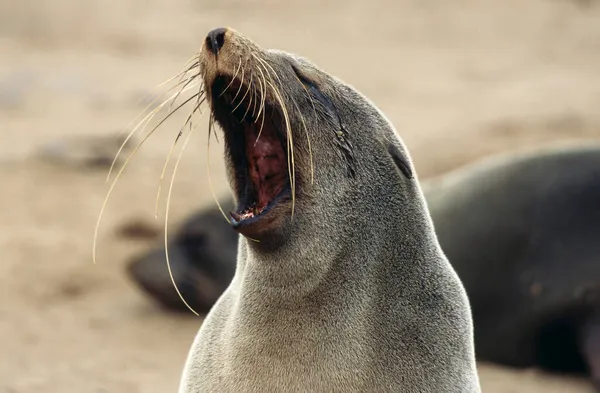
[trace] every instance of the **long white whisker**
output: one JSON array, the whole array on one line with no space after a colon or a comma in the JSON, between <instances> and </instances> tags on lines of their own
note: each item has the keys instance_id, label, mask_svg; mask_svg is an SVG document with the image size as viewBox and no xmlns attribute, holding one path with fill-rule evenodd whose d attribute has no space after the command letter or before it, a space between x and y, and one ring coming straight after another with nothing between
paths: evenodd
<instances>
[{"instance_id":1,"label":"long white whisker","mask_svg":"<svg viewBox=\"0 0 600 393\"><path fill-rule=\"evenodd\" d=\"M177 285L173 276L171 267L170 263L168 247L168 227L169 209L173 186L177 170L183 154L192 134L196 127L193 127L188 134L185 140L181 150L174 168L168 192L167 199L167 206L165 212L165 234L164 238L165 254L168 270L172 283L177 293L182 301L187 307L190 310L197 316L199 315L186 301L180 291Z\"/></svg>"}]
</instances>

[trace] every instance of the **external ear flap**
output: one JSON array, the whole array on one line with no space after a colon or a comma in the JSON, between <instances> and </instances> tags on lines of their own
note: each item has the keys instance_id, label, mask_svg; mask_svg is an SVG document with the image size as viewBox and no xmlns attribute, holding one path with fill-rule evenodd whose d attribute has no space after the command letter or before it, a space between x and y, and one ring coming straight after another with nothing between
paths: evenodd
<instances>
[{"instance_id":1,"label":"external ear flap","mask_svg":"<svg viewBox=\"0 0 600 393\"><path fill-rule=\"evenodd\" d=\"M413 178L413 173L410 165L407 159L400 150L397 146L392 143L388 143L388 152L391 156L399 170L409 179Z\"/></svg>"}]
</instances>

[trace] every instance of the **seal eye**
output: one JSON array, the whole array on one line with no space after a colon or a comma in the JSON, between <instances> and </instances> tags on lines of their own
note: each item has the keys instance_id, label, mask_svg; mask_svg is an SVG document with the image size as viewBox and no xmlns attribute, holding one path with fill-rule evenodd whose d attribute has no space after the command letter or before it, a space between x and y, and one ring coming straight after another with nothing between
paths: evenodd
<instances>
[{"instance_id":1,"label":"seal eye","mask_svg":"<svg viewBox=\"0 0 600 393\"><path fill-rule=\"evenodd\" d=\"M317 87L316 83L302 72L296 65L292 64L291 66L293 71L300 81L303 84L307 87L310 87L317 88Z\"/></svg>"},{"instance_id":2,"label":"seal eye","mask_svg":"<svg viewBox=\"0 0 600 393\"><path fill-rule=\"evenodd\" d=\"M337 108L330 98L320 90L314 81L306 76L293 64L292 68L310 96L312 103L320 104L321 108L316 112L325 118L337 127L334 137L334 144L346 162L347 166L347 173L350 178L354 178L356 174L354 155L352 145L350 140L350 136L343 124L342 119Z\"/></svg>"},{"instance_id":3,"label":"seal eye","mask_svg":"<svg viewBox=\"0 0 600 393\"><path fill-rule=\"evenodd\" d=\"M316 82L304 74L299 68L292 64L292 68L294 72L299 80L304 86L311 99L315 100L322 105L333 119L338 119L339 116L335 107L331 100L320 90Z\"/></svg>"}]
</instances>

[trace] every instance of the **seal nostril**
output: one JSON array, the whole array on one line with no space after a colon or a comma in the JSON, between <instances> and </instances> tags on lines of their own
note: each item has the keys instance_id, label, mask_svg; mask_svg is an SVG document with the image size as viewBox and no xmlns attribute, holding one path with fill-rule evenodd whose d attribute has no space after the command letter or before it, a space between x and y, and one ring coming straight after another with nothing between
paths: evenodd
<instances>
[{"instance_id":1,"label":"seal nostril","mask_svg":"<svg viewBox=\"0 0 600 393\"><path fill-rule=\"evenodd\" d=\"M225 40L225 34L228 29L222 28L218 28L211 30L208 34L206 38L206 45L214 55L217 55L220 50L224 44Z\"/></svg>"}]
</instances>

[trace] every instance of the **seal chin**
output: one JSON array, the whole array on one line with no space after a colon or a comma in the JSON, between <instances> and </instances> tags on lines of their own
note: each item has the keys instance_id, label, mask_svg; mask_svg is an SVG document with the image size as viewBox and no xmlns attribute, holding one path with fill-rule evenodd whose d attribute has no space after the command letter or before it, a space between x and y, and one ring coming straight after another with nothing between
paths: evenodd
<instances>
[{"instance_id":1,"label":"seal chin","mask_svg":"<svg viewBox=\"0 0 600 393\"><path fill-rule=\"evenodd\" d=\"M226 150L233 179L232 187L236 195L238 205L235 211L230 213L232 226L242 234L250 237L262 234L273 229L281 222L280 217L283 208L289 203L291 192L288 167L288 158L285 147L287 139L282 131L282 119L278 107L267 102L261 102L258 95L238 80L227 76L218 75L211 85L211 102L214 118L223 130L226 144Z\"/></svg>"}]
</instances>

